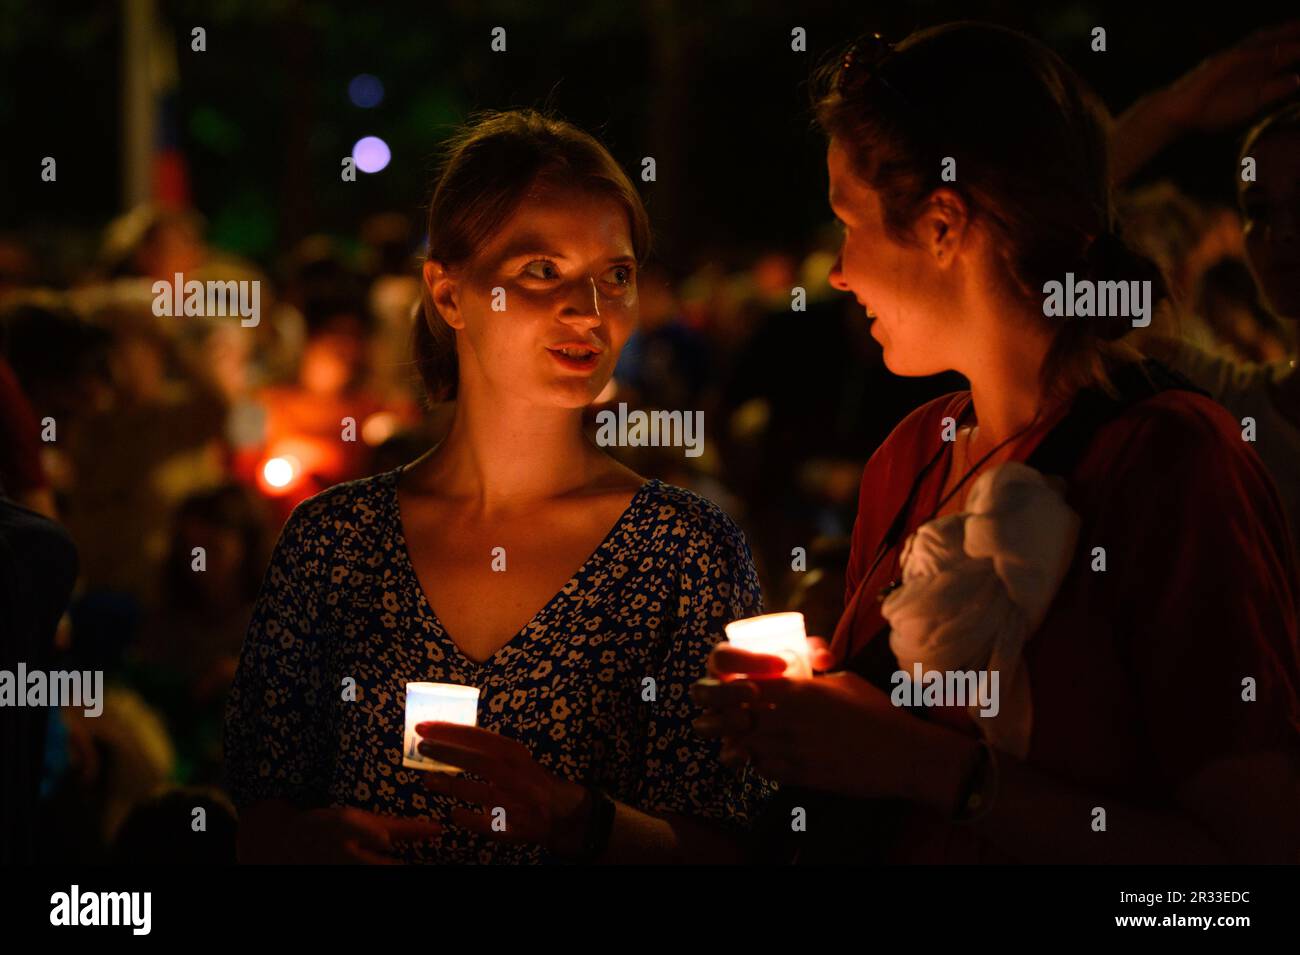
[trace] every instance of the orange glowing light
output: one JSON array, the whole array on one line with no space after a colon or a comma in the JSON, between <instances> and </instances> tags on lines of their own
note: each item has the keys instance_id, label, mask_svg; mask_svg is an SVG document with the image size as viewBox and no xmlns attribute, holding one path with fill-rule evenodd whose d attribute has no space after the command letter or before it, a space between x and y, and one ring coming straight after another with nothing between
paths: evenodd
<instances>
[{"instance_id":1,"label":"orange glowing light","mask_svg":"<svg viewBox=\"0 0 1300 955\"><path fill-rule=\"evenodd\" d=\"M361 428L361 435L364 442L368 445L374 447L380 445L396 432L400 423L398 416L388 411L382 411L372 414L363 421Z\"/></svg>"},{"instance_id":2,"label":"orange glowing light","mask_svg":"<svg viewBox=\"0 0 1300 955\"><path fill-rule=\"evenodd\" d=\"M270 487L280 489L288 487L292 482L298 478L302 471L301 464L297 458L291 455L271 457L263 464L262 475L265 481Z\"/></svg>"}]
</instances>

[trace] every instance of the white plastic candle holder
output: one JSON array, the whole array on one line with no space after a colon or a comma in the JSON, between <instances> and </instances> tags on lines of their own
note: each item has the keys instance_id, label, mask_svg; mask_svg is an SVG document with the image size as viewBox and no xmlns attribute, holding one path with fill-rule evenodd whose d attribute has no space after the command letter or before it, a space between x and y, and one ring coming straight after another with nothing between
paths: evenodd
<instances>
[{"instance_id":1,"label":"white plastic candle holder","mask_svg":"<svg viewBox=\"0 0 1300 955\"><path fill-rule=\"evenodd\" d=\"M795 612L786 612L763 615L734 621L726 625L727 640L740 649L748 652L783 657L787 662L785 677L811 677L813 673L803 614Z\"/></svg>"},{"instance_id":2,"label":"white plastic candle holder","mask_svg":"<svg viewBox=\"0 0 1300 955\"><path fill-rule=\"evenodd\" d=\"M450 773L462 772L459 768L421 754L418 748L422 740L415 727L424 722L436 721L476 726L479 688L461 685L423 682L406 683L405 728L402 765L411 768Z\"/></svg>"}]
</instances>

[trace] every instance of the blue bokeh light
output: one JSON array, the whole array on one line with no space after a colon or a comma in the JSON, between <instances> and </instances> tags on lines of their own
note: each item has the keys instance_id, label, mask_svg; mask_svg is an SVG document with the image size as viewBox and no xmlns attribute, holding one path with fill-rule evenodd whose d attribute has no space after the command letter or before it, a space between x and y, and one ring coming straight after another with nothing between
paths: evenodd
<instances>
[{"instance_id":1,"label":"blue bokeh light","mask_svg":"<svg viewBox=\"0 0 1300 955\"><path fill-rule=\"evenodd\" d=\"M359 74L350 81L348 87L349 98L354 105L363 108L372 108L380 104L384 97L384 86L378 78L369 74Z\"/></svg>"}]
</instances>

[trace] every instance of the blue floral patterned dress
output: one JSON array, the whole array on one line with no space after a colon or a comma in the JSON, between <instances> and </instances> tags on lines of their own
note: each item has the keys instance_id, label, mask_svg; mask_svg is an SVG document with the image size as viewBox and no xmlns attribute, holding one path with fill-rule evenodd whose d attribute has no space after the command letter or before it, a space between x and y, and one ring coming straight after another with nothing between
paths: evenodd
<instances>
[{"instance_id":1,"label":"blue floral patterned dress","mask_svg":"<svg viewBox=\"0 0 1300 955\"><path fill-rule=\"evenodd\" d=\"M773 787L747 770L731 770L718 763L718 746L694 734L688 686L705 673L705 659L730 620L761 612L761 596L748 545L738 528L716 505L691 492L653 479L641 486L613 529L572 578L503 648L479 665L456 647L424 597L403 539L396 492L400 469L330 488L297 506L281 534L255 608L227 707L226 758L231 792L238 807L277 797L305 806L352 806L393 816L438 818L447 827L438 842L401 846L406 862L553 862L541 845L502 843L448 824L453 801L421 786L422 771L403 767L404 685L415 680L479 686L478 725L523 742L542 766L568 779L598 785L615 799L646 811L687 814L746 829ZM348 677L355 679L355 693L343 692Z\"/></svg>"}]
</instances>

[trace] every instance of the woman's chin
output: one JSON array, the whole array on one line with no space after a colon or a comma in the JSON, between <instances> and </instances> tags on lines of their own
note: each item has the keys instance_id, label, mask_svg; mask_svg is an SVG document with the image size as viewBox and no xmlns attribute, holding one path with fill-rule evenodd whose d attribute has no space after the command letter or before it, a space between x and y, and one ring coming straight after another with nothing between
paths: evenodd
<instances>
[{"instance_id":1,"label":"woman's chin","mask_svg":"<svg viewBox=\"0 0 1300 955\"><path fill-rule=\"evenodd\" d=\"M568 409L584 408L594 403L604 387L605 379L592 377L583 379L571 378L553 382L550 387L550 402L556 406Z\"/></svg>"},{"instance_id":2,"label":"woman's chin","mask_svg":"<svg viewBox=\"0 0 1300 955\"><path fill-rule=\"evenodd\" d=\"M939 367L934 361L932 356L909 356L886 343L882 345L882 360L888 371L895 375L902 377L925 377L939 374L950 369L943 367Z\"/></svg>"}]
</instances>

